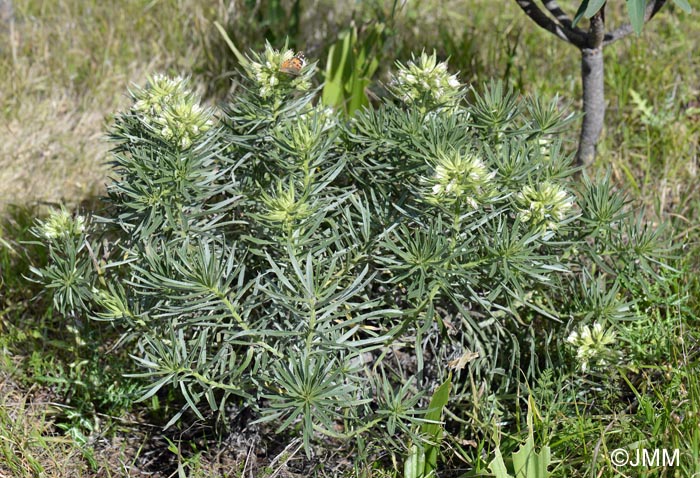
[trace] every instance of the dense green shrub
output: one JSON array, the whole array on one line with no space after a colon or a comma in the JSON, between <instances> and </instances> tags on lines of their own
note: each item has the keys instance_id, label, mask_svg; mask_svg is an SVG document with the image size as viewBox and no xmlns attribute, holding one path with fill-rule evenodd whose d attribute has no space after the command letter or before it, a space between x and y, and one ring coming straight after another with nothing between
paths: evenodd
<instances>
[{"instance_id":1,"label":"dense green shrub","mask_svg":"<svg viewBox=\"0 0 700 478\"><path fill-rule=\"evenodd\" d=\"M295 76L279 70L294 52L268 49L245 64L245 83L220 112L201 107L183 79L154 76L144 89L133 89L133 108L119 115L112 130L114 176L109 187L108 206L99 216L85 217L58 212L34 231L49 249L51 264L34 272L53 294L56 309L67 317L89 317L115 326L149 384L144 400L171 386L182 398L182 409L168 424L176 423L188 409L202 419L215 412L224 425L230 407L250 407L261 421L273 421L279 430L301 428L308 454L314 440L322 435L399 448L415 435L432 389L452 372L451 414L466 428L490 420L520 381L554 365L572 371L581 366L586 370L621 360L612 347L616 326L647 313L639 302L656 278L666 252L659 232L629 211L607 176L578 183L559 136L573 119L560 113L555 102L520 98L493 82L465 105L465 89L434 56L424 55L399 67L383 101L346 121L316 101L313 62Z\"/></svg>"}]
</instances>

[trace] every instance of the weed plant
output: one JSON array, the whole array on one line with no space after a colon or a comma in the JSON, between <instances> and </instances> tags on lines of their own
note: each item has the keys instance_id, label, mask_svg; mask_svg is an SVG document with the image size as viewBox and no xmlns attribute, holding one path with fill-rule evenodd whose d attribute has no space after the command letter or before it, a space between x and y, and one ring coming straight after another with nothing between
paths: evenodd
<instances>
[{"instance_id":1,"label":"weed plant","mask_svg":"<svg viewBox=\"0 0 700 478\"><path fill-rule=\"evenodd\" d=\"M118 114L110 133L114 145L106 209L91 215L73 215L59 209L32 229L50 257L47 265L33 268L34 277L52 297L54 308L67 324L114 329L139 370L131 376L147 381L140 400L172 398L179 408L166 427L197 419L230 428L233 410L249 410L258 423L272 423L277 433L298 433L309 458L330 443L358 450L358 467L387 455L399 462L412 444L425 443L420 433L432 389L453 377L445 428L454 452L476 469L485 465L483 457L459 445L472 436L488 452L494 443L486 428L516 429L525 382L567 380L573 397L606 397L615 412L627 404L617 395L625 366L646 351L635 349L635 334L647 333L642 325L663 316L668 297L656 291L676 271L668 265L671 252L666 235L629 207L627 199L613 188L608 174L577 182L561 137L574 118L560 111L556 101L520 97L497 81L469 93L434 55L423 54L402 65L387 86L390 97L346 120L317 101L313 62L294 75L280 70L293 51L268 48L251 54L244 67L244 85L220 111L203 107L185 79L155 75L144 88L132 88L132 108Z\"/></svg>"}]
</instances>

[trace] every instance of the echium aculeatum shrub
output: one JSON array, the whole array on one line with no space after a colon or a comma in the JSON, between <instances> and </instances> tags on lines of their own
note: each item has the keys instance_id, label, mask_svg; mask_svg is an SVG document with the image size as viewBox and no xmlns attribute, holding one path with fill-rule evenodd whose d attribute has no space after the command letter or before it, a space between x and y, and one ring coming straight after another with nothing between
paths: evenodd
<instances>
[{"instance_id":1,"label":"echium aculeatum shrub","mask_svg":"<svg viewBox=\"0 0 700 478\"><path fill-rule=\"evenodd\" d=\"M429 390L453 372L452 411L468 424L472 418L457 405L477 400L495 406L495 392L509 392L522 375L550 365L559 347L582 345L588 323L605 339L578 354L590 367L596 364L595 350L609 346L615 335L604 331L645 313L636 303L656 276L662 252L657 232L631 213L607 177L575 183L570 157L563 153L560 135L571 118L561 116L554 103L520 99L494 82L467 104L463 86L433 54L400 65L383 102L347 120L319 103L312 85L315 64L305 65L296 76L281 68L293 52L268 49L249 58L243 82L221 112L205 108L183 79L154 76L144 88L132 91L133 107L119 115L111 131L113 176L104 213L86 220L55 215L35 230L51 250L51 265L35 271L52 293L59 312L113 322L149 384L144 400L170 387L181 399L181 411L170 420L175 424L188 409L201 418L214 412L223 420L229 407L248 407L279 430L301 428L307 453L318 436L375 439L400 447L402 433L414 434Z\"/></svg>"}]
</instances>

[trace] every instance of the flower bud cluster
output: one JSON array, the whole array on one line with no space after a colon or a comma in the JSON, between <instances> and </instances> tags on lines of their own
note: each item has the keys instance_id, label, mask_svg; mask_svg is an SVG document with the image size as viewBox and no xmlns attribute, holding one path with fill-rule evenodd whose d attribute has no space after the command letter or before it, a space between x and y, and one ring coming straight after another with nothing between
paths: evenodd
<instances>
[{"instance_id":1,"label":"flower bud cluster","mask_svg":"<svg viewBox=\"0 0 700 478\"><path fill-rule=\"evenodd\" d=\"M433 160L432 175L422 180L430 189L426 197L426 201L434 204L451 205L458 203L464 203L476 209L482 200L488 196L491 189L490 184L495 174L489 170L482 160L472 153L462 153L458 151L452 151L448 153L441 153Z\"/></svg>"},{"instance_id":2,"label":"flower bud cluster","mask_svg":"<svg viewBox=\"0 0 700 478\"><path fill-rule=\"evenodd\" d=\"M298 117L300 123L318 121L321 125L323 131L325 131L335 127L338 127L340 122L337 111L331 106L325 106L320 103L313 106L306 111L300 113Z\"/></svg>"},{"instance_id":3,"label":"flower bud cluster","mask_svg":"<svg viewBox=\"0 0 700 478\"><path fill-rule=\"evenodd\" d=\"M305 92L311 88L310 75L302 69L296 74L284 71L283 65L293 60L295 54L293 50L289 49L281 51L272 48L270 44L266 44L265 51L260 55L256 55L244 66L248 77L253 81L258 94L262 98L269 98L277 96L283 96L293 91Z\"/></svg>"},{"instance_id":4,"label":"flower bud cluster","mask_svg":"<svg viewBox=\"0 0 700 478\"><path fill-rule=\"evenodd\" d=\"M271 222L279 224L286 228L290 226L296 221L301 221L310 216L313 212L307 198L303 194L299 194L292 180L287 186L280 179L275 190L272 194L263 193L261 197L267 211L261 217Z\"/></svg>"},{"instance_id":5,"label":"flower bud cluster","mask_svg":"<svg viewBox=\"0 0 700 478\"><path fill-rule=\"evenodd\" d=\"M131 92L135 102L132 109L149 128L166 141L177 146L183 150L189 149L193 142L213 126L213 111L202 107L197 97L188 87L187 80L180 77L170 78L163 75L156 75L149 79L147 86L143 89L137 89Z\"/></svg>"},{"instance_id":6,"label":"flower bud cluster","mask_svg":"<svg viewBox=\"0 0 700 478\"><path fill-rule=\"evenodd\" d=\"M67 209L63 208L53 210L45 221L39 223L39 229L41 236L51 241L61 238L66 238L83 234L86 228L86 221L84 217L79 215L73 216Z\"/></svg>"},{"instance_id":7,"label":"flower bud cluster","mask_svg":"<svg viewBox=\"0 0 700 478\"><path fill-rule=\"evenodd\" d=\"M592 328L587 325L579 328L579 330L571 332L567 339L568 343L577 348L576 356L583 371L589 369L590 365L606 365L615 353L607 347L615 342L615 333L610 327L605 331L601 323L595 322Z\"/></svg>"},{"instance_id":8,"label":"flower bud cluster","mask_svg":"<svg viewBox=\"0 0 700 478\"><path fill-rule=\"evenodd\" d=\"M436 52L430 55L423 52L420 57L409 62L405 65L400 62L396 63L398 70L389 85L393 94L407 105L415 105L430 110L440 107L455 107L461 99L463 92L461 85L456 75L449 75L446 62L437 62Z\"/></svg>"},{"instance_id":9,"label":"flower bud cluster","mask_svg":"<svg viewBox=\"0 0 700 478\"><path fill-rule=\"evenodd\" d=\"M532 186L527 184L515 197L520 218L525 222L532 222L539 225L544 232L557 230L561 221L564 220L573 207L574 199L561 186L548 182L544 182Z\"/></svg>"}]
</instances>

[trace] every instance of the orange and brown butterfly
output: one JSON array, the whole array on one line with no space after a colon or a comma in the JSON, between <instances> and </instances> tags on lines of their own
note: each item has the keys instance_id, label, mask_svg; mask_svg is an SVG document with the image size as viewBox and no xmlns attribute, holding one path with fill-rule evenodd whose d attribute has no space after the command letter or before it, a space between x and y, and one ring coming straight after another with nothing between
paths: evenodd
<instances>
[{"instance_id":1,"label":"orange and brown butterfly","mask_svg":"<svg viewBox=\"0 0 700 478\"><path fill-rule=\"evenodd\" d=\"M284 60L280 66L280 72L296 76L300 74L301 70L307 65L307 61L302 51L300 51L290 58L286 60Z\"/></svg>"}]
</instances>

